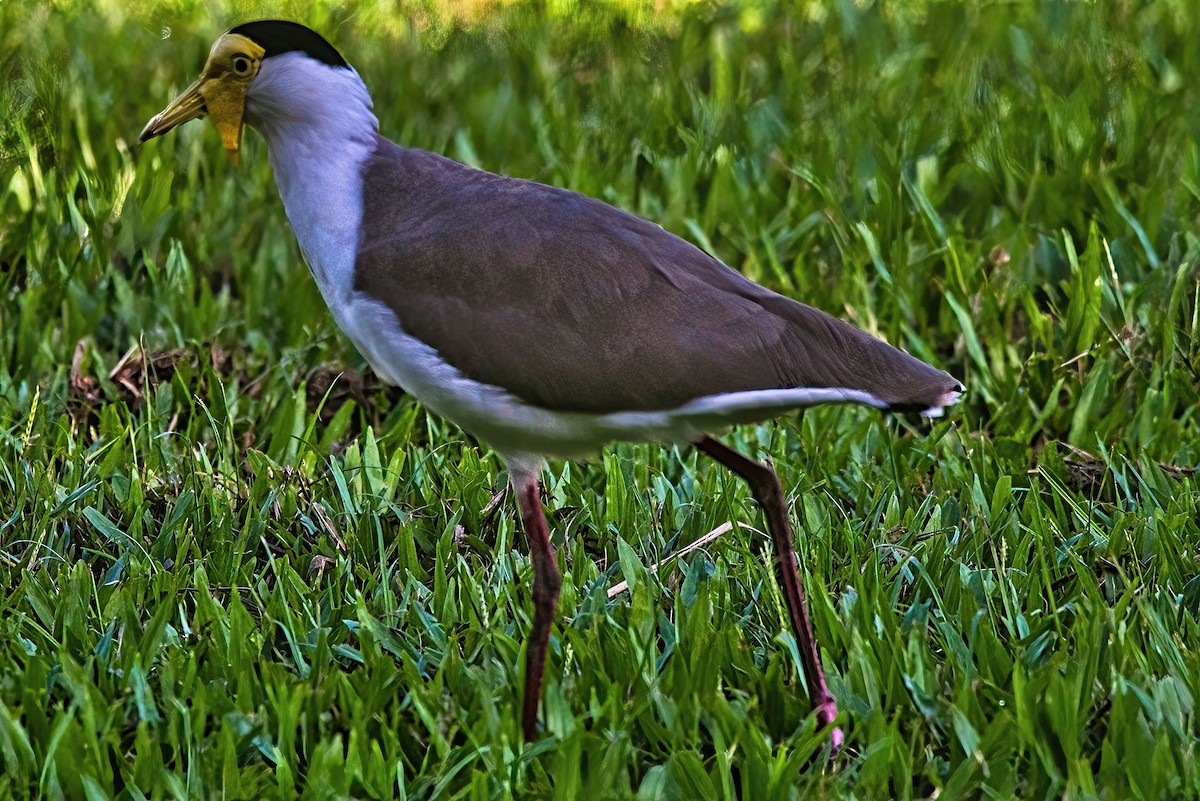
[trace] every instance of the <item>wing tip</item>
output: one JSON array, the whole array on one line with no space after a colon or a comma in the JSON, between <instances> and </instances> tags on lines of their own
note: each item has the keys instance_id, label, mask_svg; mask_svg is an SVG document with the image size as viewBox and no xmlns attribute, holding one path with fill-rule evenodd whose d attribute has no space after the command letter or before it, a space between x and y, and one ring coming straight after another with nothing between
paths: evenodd
<instances>
[{"instance_id":1,"label":"wing tip","mask_svg":"<svg viewBox=\"0 0 1200 801\"><path fill-rule=\"evenodd\" d=\"M959 402L965 392L965 386L958 381L957 388L948 390L937 397L933 403L927 408L919 413L924 416L934 418L942 417L945 412L945 407L953 405Z\"/></svg>"}]
</instances>

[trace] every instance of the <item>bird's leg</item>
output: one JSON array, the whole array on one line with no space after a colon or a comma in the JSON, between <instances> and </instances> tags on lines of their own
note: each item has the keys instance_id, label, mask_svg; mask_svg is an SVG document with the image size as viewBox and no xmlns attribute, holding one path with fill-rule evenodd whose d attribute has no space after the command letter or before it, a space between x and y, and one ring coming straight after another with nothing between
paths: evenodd
<instances>
[{"instance_id":1,"label":"bird's leg","mask_svg":"<svg viewBox=\"0 0 1200 801\"><path fill-rule=\"evenodd\" d=\"M528 538L533 568L533 584L534 616L526 653L523 719L523 734L527 743L536 740L538 735L537 719L546 654L562 581L539 496L537 472L515 471L511 475L523 523Z\"/></svg>"},{"instance_id":2,"label":"bird's leg","mask_svg":"<svg viewBox=\"0 0 1200 801\"><path fill-rule=\"evenodd\" d=\"M789 527L782 489L777 474L770 466L754 461L707 435L696 443L696 447L745 480L764 513L777 558L778 575L799 647L809 694L814 705L819 725L823 727L832 723L838 714L836 704L825 683L818 646L810 624ZM836 753L842 745L843 735L839 728L833 728L830 733L831 750Z\"/></svg>"}]
</instances>

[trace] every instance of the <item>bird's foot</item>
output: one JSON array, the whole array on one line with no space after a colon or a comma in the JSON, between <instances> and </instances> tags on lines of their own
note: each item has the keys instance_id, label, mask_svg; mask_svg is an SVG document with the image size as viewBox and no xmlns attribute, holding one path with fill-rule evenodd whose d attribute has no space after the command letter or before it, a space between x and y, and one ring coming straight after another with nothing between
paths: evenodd
<instances>
[{"instance_id":1,"label":"bird's foot","mask_svg":"<svg viewBox=\"0 0 1200 801\"><path fill-rule=\"evenodd\" d=\"M833 699L829 698L815 709L819 728L825 728L831 726L837 716L837 707ZM838 755L844 743L845 737L840 727L834 726L829 729L829 742L830 750L829 757L831 761Z\"/></svg>"},{"instance_id":2,"label":"bird's foot","mask_svg":"<svg viewBox=\"0 0 1200 801\"><path fill-rule=\"evenodd\" d=\"M840 727L835 727L830 730L830 754L829 758L831 762L839 755L844 743L844 735Z\"/></svg>"}]
</instances>

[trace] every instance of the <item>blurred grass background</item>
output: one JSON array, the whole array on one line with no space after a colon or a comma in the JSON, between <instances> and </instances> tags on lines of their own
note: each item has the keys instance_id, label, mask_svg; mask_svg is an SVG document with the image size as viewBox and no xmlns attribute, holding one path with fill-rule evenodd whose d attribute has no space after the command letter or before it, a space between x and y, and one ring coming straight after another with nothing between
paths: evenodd
<instances>
[{"instance_id":1,"label":"blurred grass background","mask_svg":"<svg viewBox=\"0 0 1200 801\"><path fill-rule=\"evenodd\" d=\"M983 797L1159 798L1200 796L1195 699L1200 688L1197 386L1200 382L1199 10L1184 0L1099 3L754 2L750 3L116 3L0 3L0 794L57 798L292 797L753 799ZM257 136L247 131L241 168L231 169L211 128L200 122L139 148L140 127L198 74L212 40L229 26L258 17L296 18L325 34L365 78L386 136L493 170L574 188L650 217L759 281L851 320L964 379L970 392L946 421L914 427L861 409L822 409L732 434L738 448L775 462L791 498L815 625L850 742L839 772L806 764L820 749L774 578L745 527L677 560L666 557L725 522L761 525L742 485L687 450L620 444L590 464L555 464L546 487L566 582L548 670L547 739L530 749L519 740L519 652L529 625L529 564L498 459L397 391L381 388L333 324L299 257ZM624 578L632 592L610 601L606 588Z\"/></svg>"}]
</instances>

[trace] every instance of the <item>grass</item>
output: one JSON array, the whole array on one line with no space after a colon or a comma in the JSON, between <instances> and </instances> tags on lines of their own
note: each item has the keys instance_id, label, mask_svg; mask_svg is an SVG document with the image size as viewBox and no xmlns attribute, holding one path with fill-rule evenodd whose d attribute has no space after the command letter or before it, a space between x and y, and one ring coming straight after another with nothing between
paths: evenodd
<instances>
[{"instance_id":1,"label":"grass","mask_svg":"<svg viewBox=\"0 0 1200 801\"><path fill-rule=\"evenodd\" d=\"M503 6L455 4L148 4L0 3L0 716L0 796L19 798L326 797L438 799L1179 798L1199 796L1200 590L1198 501L1200 345L1199 13L1183 0L1081 4L797 3ZM763 283L852 320L963 378L970 394L943 422L890 421L867 409L820 409L730 434L728 442L775 463L788 491L816 629L849 743L837 772L809 762L820 750L777 585L756 541L761 517L739 482L688 450L619 444L589 464L555 463L545 485L566 582L548 669L545 740L527 748L519 740L519 663L530 614L529 565L499 459L398 391L381 388L332 322L300 259L272 182L263 143L248 131L237 171L204 123L138 148L140 126L195 76L214 37L230 24L261 16L294 17L323 31L364 75L387 136L492 169L570 187L649 216ZM736 530L677 560L671 554L729 520ZM606 589L624 579L631 591L610 600Z\"/></svg>"}]
</instances>

